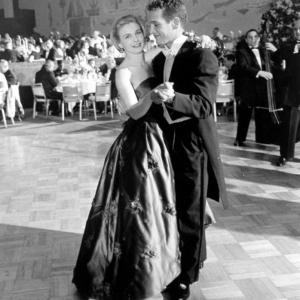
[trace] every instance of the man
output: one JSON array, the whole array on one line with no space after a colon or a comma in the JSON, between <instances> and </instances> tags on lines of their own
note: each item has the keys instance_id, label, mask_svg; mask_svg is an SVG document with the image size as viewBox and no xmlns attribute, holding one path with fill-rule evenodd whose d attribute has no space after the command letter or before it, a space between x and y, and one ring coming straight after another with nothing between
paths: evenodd
<instances>
[{"instance_id":1,"label":"man","mask_svg":"<svg viewBox=\"0 0 300 300\"><path fill-rule=\"evenodd\" d=\"M92 36L91 39L91 47L93 47L96 45L94 44L99 44L101 47L105 47L104 42L105 44L105 37L101 35L100 31L96 30L94 30L91 36Z\"/></svg>"},{"instance_id":2,"label":"man","mask_svg":"<svg viewBox=\"0 0 300 300\"><path fill-rule=\"evenodd\" d=\"M166 83L162 83L152 94L152 99L155 103L162 104L167 111L166 115L176 123L170 125L161 123L170 152L175 174L176 203L181 247L181 274L167 287L166 292L174 299L187 299L189 295L189 285L198 280L199 271L206 256L206 251L204 225L204 220L206 196L218 201L222 200L224 207L228 205L226 195L224 179L218 144L216 127L213 118L213 102L215 101L218 81L217 75L218 71L218 64L216 56L208 49L202 49L183 35L187 14L182 0L151 0L146 7L150 33L153 34L159 46L166 46L170 55L166 58L162 51L153 59L153 71L160 82L174 82L175 97L170 100L170 95L164 92Z\"/></svg>"},{"instance_id":3,"label":"man","mask_svg":"<svg viewBox=\"0 0 300 300\"><path fill-rule=\"evenodd\" d=\"M245 146L244 142L245 142L247 135L253 109L256 107L267 107L267 81L273 78L272 73L265 71L265 63L261 48L259 48L260 44L260 37L256 29L250 29L245 35L245 39L239 46L236 54L237 60L237 64L239 71L239 76L238 87L240 99L237 132L234 144L236 146ZM256 141L261 142L259 138L257 138L260 134L258 126L259 122L257 113L255 114L256 132Z\"/></svg>"},{"instance_id":4,"label":"man","mask_svg":"<svg viewBox=\"0 0 300 300\"><path fill-rule=\"evenodd\" d=\"M8 94L7 98L8 106L9 107L10 102L13 107L12 112L12 116L15 116L15 107L17 107L17 116L20 121L21 121L25 114L23 106L20 99L19 91L18 80L15 74L10 70L8 61L4 60L0 60L0 72L3 73L7 81L8 87Z\"/></svg>"},{"instance_id":5,"label":"man","mask_svg":"<svg viewBox=\"0 0 300 300\"><path fill-rule=\"evenodd\" d=\"M55 50L54 45L51 39L49 39L43 43L43 49L41 54L41 58L43 58L47 60L50 60L55 61L56 59L56 48Z\"/></svg>"},{"instance_id":6,"label":"man","mask_svg":"<svg viewBox=\"0 0 300 300\"><path fill-rule=\"evenodd\" d=\"M7 41L6 43L5 41L5 50L1 52L0 53L0 59L3 59L10 62L15 62L19 61L18 56L18 55L17 51L13 49L13 45L11 41Z\"/></svg>"},{"instance_id":7,"label":"man","mask_svg":"<svg viewBox=\"0 0 300 300\"><path fill-rule=\"evenodd\" d=\"M228 53L230 54L226 54L224 57L223 63L226 68L227 68L228 72L227 71L228 76L227 79L229 80L233 79L236 83L236 79L237 81L239 76L238 72L238 68L236 64L236 58L234 54Z\"/></svg>"},{"instance_id":8,"label":"man","mask_svg":"<svg viewBox=\"0 0 300 300\"><path fill-rule=\"evenodd\" d=\"M281 137L280 140L280 156L277 162L277 166L284 166L288 160L292 160L294 157L295 147L295 143L300 140L300 63L300 19L295 21L293 26L295 39L293 43L287 45L277 50L275 46L269 43L269 47L275 52L274 55L276 59L282 62L285 60L286 68L282 84L285 94L283 103L284 107Z\"/></svg>"},{"instance_id":9,"label":"man","mask_svg":"<svg viewBox=\"0 0 300 300\"><path fill-rule=\"evenodd\" d=\"M55 65L54 61L50 60L46 60L45 64L42 66L41 70L36 73L35 78L35 82L38 83L42 83L45 93L46 97L50 99L62 100L62 93L56 91L56 87L58 84L58 82L54 75ZM49 109L50 110L52 115L59 115L59 108L58 101L51 101Z\"/></svg>"}]
</instances>

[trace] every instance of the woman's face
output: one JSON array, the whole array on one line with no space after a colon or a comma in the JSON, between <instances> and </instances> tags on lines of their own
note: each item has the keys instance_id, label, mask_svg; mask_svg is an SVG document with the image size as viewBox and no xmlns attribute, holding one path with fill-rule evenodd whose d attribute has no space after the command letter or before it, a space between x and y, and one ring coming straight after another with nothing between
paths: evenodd
<instances>
[{"instance_id":1,"label":"woman's face","mask_svg":"<svg viewBox=\"0 0 300 300\"><path fill-rule=\"evenodd\" d=\"M139 53L143 51L144 45L144 35L142 30L139 24L133 22L125 25L120 28L119 31L120 47L124 48L125 52L128 53Z\"/></svg>"}]
</instances>

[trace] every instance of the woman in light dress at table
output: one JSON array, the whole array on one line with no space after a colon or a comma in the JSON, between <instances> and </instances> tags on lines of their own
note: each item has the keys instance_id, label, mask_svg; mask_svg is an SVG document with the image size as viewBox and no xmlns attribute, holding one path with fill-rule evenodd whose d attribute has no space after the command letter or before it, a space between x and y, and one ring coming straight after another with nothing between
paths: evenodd
<instances>
[{"instance_id":1,"label":"woman in light dress at table","mask_svg":"<svg viewBox=\"0 0 300 300\"><path fill-rule=\"evenodd\" d=\"M151 63L145 55L143 51L145 37L142 24L135 16L129 15L117 20L113 27L112 36L119 46L125 50L125 59L118 68L116 74L116 83L120 96L120 104L130 118L125 123L122 131L109 150L105 160L96 192L86 224L74 272L73 282L80 293L100 300L140 300L160 296L162 291L179 273L179 256L177 224L175 206L175 196L173 180L173 172L169 156L159 124L163 117L161 109L158 105L152 104L150 93L157 84L152 72ZM165 90L172 95L173 90Z\"/></svg>"}]
</instances>

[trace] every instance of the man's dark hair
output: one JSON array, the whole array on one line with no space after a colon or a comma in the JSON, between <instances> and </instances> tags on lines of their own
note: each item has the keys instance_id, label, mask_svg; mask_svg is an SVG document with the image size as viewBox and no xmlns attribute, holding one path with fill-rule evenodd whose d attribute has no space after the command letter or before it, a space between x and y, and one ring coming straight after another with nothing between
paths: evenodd
<instances>
[{"instance_id":1,"label":"man's dark hair","mask_svg":"<svg viewBox=\"0 0 300 300\"><path fill-rule=\"evenodd\" d=\"M230 61L235 61L235 59L236 59L234 54L230 53L231 54L227 54L223 57Z\"/></svg>"},{"instance_id":2,"label":"man's dark hair","mask_svg":"<svg viewBox=\"0 0 300 300\"><path fill-rule=\"evenodd\" d=\"M184 1L180 0L149 0L145 10L152 11L159 9L163 9L163 17L169 22L176 17L178 17L183 25L187 22L187 13L185 5L184 6Z\"/></svg>"},{"instance_id":3,"label":"man's dark hair","mask_svg":"<svg viewBox=\"0 0 300 300\"><path fill-rule=\"evenodd\" d=\"M259 33L258 30L254 29L249 29L245 34L245 38L247 38L248 34L251 32L256 32L259 37Z\"/></svg>"}]
</instances>

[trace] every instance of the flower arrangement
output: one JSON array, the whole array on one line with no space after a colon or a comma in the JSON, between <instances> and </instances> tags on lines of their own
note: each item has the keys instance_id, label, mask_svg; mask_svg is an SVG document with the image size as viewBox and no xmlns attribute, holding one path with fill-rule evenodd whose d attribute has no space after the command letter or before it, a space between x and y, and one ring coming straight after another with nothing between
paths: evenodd
<instances>
[{"instance_id":1,"label":"flower arrangement","mask_svg":"<svg viewBox=\"0 0 300 300\"><path fill-rule=\"evenodd\" d=\"M219 58L223 57L224 53L224 47L222 44L218 43L210 37L207 35L202 35L198 36L194 31L189 31L191 32L184 32L184 33L188 38L188 40L190 40L196 43L197 45L197 47L204 48L208 48L214 52L218 58Z\"/></svg>"},{"instance_id":2,"label":"flower arrangement","mask_svg":"<svg viewBox=\"0 0 300 300\"><path fill-rule=\"evenodd\" d=\"M299 16L299 12L297 10L296 0L276 0L271 3L269 10L265 12L262 16L261 21L261 34L265 35L268 40L278 46L282 45L283 43L290 42L293 38L293 33L292 29L293 23Z\"/></svg>"}]
</instances>

